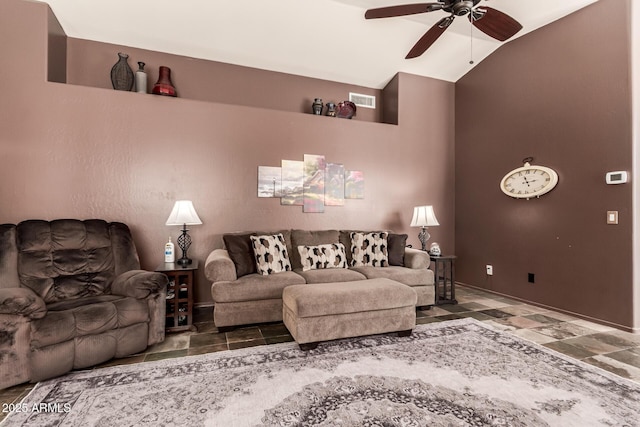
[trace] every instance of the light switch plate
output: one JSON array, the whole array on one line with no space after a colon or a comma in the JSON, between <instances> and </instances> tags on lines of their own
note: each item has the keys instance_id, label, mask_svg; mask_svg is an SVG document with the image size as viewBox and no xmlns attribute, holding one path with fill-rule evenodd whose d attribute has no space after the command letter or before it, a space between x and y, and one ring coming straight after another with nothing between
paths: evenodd
<instances>
[{"instance_id":1,"label":"light switch plate","mask_svg":"<svg viewBox=\"0 0 640 427\"><path fill-rule=\"evenodd\" d=\"M618 211L607 211L607 224L618 224Z\"/></svg>"}]
</instances>

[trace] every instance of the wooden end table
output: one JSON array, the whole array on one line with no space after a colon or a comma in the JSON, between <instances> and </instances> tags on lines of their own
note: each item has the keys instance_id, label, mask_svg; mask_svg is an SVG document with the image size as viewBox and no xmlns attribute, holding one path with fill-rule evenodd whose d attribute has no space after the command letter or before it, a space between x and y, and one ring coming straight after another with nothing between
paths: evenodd
<instances>
[{"instance_id":1,"label":"wooden end table","mask_svg":"<svg viewBox=\"0 0 640 427\"><path fill-rule=\"evenodd\" d=\"M166 310L166 316L165 331L170 332L183 331L188 330L195 331L193 324L193 289L195 274L198 268L198 262L194 260L192 264L183 267L175 263L162 263L154 271L163 273L169 277L169 283L167 287Z\"/></svg>"},{"instance_id":2,"label":"wooden end table","mask_svg":"<svg viewBox=\"0 0 640 427\"><path fill-rule=\"evenodd\" d=\"M458 303L455 297L455 259L458 257L451 255L436 256L430 255L430 259L433 263L433 267L435 284L435 305L450 304L456 304Z\"/></svg>"}]
</instances>

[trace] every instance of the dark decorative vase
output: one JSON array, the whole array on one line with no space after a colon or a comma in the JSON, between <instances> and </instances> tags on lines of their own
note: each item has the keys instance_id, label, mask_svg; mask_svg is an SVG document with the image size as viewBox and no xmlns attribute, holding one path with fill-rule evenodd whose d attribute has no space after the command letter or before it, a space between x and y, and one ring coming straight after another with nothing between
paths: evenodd
<instances>
[{"instance_id":1,"label":"dark decorative vase","mask_svg":"<svg viewBox=\"0 0 640 427\"><path fill-rule=\"evenodd\" d=\"M315 98L314 102L312 104L312 109L314 114L316 115L320 115L322 114L323 106L322 99L318 98Z\"/></svg>"},{"instance_id":2,"label":"dark decorative vase","mask_svg":"<svg viewBox=\"0 0 640 427\"><path fill-rule=\"evenodd\" d=\"M178 96L176 90L171 81L171 71L169 67L164 66L160 66L159 71L159 76L158 80L152 89L152 93L158 95L172 96L174 97Z\"/></svg>"},{"instance_id":3,"label":"dark decorative vase","mask_svg":"<svg viewBox=\"0 0 640 427\"><path fill-rule=\"evenodd\" d=\"M114 90L131 91L134 83L134 74L127 61L128 59L128 54L118 53L119 59L117 63L112 67L111 72L111 80Z\"/></svg>"},{"instance_id":4,"label":"dark decorative vase","mask_svg":"<svg viewBox=\"0 0 640 427\"><path fill-rule=\"evenodd\" d=\"M326 115L331 117L335 117L336 115L336 104L332 102L328 102L326 105L327 108Z\"/></svg>"}]
</instances>

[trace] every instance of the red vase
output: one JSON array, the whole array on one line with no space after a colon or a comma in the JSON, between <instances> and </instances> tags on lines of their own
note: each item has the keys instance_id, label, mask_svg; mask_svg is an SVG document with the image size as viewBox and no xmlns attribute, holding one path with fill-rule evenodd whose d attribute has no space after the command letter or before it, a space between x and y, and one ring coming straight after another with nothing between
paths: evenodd
<instances>
[{"instance_id":1,"label":"red vase","mask_svg":"<svg viewBox=\"0 0 640 427\"><path fill-rule=\"evenodd\" d=\"M159 78L152 90L153 94L169 96L177 97L177 94L176 90L171 81L171 71L169 67L164 66L160 66L159 71Z\"/></svg>"}]
</instances>

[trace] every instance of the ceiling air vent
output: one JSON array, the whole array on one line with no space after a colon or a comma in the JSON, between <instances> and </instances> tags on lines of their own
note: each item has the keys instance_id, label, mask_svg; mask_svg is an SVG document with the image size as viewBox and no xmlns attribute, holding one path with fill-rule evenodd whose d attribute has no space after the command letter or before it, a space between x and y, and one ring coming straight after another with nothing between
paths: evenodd
<instances>
[{"instance_id":1,"label":"ceiling air vent","mask_svg":"<svg viewBox=\"0 0 640 427\"><path fill-rule=\"evenodd\" d=\"M355 104L356 106L375 109L376 108L375 103L376 99L375 96L356 93L349 93L349 100Z\"/></svg>"}]
</instances>

